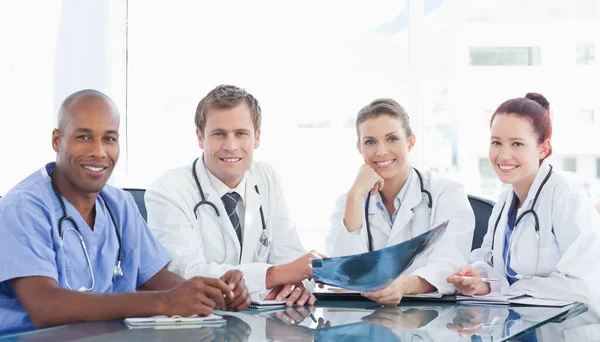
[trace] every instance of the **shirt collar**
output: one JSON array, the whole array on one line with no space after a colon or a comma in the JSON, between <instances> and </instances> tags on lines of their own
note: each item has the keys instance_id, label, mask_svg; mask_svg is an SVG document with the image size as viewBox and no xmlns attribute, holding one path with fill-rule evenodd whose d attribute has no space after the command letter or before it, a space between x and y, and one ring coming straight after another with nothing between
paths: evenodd
<instances>
[{"instance_id":1,"label":"shirt collar","mask_svg":"<svg viewBox=\"0 0 600 342\"><path fill-rule=\"evenodd\" d=\"M410 168L408 177L406 181L394 200L394 205L395 211L398 211L402 203L405 199L412 177L413 170L414 169ZM380 210L385 211L385 206L383 205L381 196L378 192L376 195L377 201L377 206Z\"/></svg>"},{"instance_id":2,"label":"shirt collar","mask_svg":"<svg viewBox=\"0 0 600 342\"><path fill-rule=\"evenodd\" d=\"M238 185L234 189L230 188L215 176L205 167L208 178L211 185L217 194L218 197L220 198L227 193L233 192L237 192L242 200L246 199L245 198L246 180L246 172Z\"/></svg>"}]
</instances>

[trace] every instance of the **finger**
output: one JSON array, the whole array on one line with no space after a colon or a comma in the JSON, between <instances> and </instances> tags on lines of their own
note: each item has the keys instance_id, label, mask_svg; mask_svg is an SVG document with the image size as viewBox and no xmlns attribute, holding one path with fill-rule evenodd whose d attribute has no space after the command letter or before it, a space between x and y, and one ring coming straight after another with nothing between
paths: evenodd
<instances>
[{"instance_id":1,"label":"finger","mask_svg":"<svg viewBox=\"0 0 600 342\"><path fill-rule=\"evenodd\" d=\"M289 285L285 285L281 291L279 293L276 298L277 301L281 301L288 297L295 288L295 285L291 285L287 284Z\"/></svg>"},{"instance_id":2,"label":"finger","mask_svg":"<svg viewBox=\"0 0 600 342\"><path fill-rule=\"evenodd\" d=\"M229 287L232 291L236 289L236 286L241 285L243 286L243 274L240 270L237 270L233 271L231 276L227 283Z\"/></svg>"},{"instance_id":3,"label":"finger","mask_svg":"<svg viewBox=\"0 0 600 342\"><path fill-rule=\"evenodd\" d=\"M244 309L248 307L250 303L250 297L247 291L243 291L237 296L235 301L233 303L229 304L233 311L239 311Z\"/></svg>"},{"instance_id":4,"label":"finger","mask_svg":"<svg viewBox=\"0 0 600 342\"><path fill-rule=\"evenodd\" d=\"M315 303L317 299L316 298L313 294L310 294L309 301L308 299L308 304L309 306L313 306Z\"/></svg>"},{"instance_id":5,"label":"finger","mask_svg":"<svg viewBox=\"0 0 600 342\"><path fill-rule=\"evenodd\" d=\"M215 301L203 294L202 293L199 297L200 303L205 306L207 306L211 308L215 308L217 304Z\"/></svg>"},{"instance_id":6,"label":"finger","mask_svg":"<svg viewBox=\"0 0 600 342\"><path fill-rule=\"evenodd\" d=\"M233 292L226 283L221 280L222 279L208 278L204 278L204 283L216 289L220 290L220 292L228 297L232 297L234 296Z\"/></svg>"},{"instance_id":7,"label":"finger","mask_svg":"<svg viewBox=\"0 0 600 342\"><path fill-rule=\"evenodd\" d=\"M298 306L302 307L310 298L311 294L309 291L305 290L304 290L299 298L296 303L297 303Z\"/></svg>"},{"instance_id":8,"label":"finger","mask_svg":"<svg viewBox=\"0 0 600 342\"><path fill-rule=\"evenodd\" d=\"M391 294L379 297L377 300L378 303L385 305L398 305L402 299L402 295L398 293L391 293Z\"/></svg>"},{"instance_id":9,"label":"finger","mask_svg":"<svg viewBox=\"0 0 600 342\"><path fill-rule=\"evenodd\" d=\"M315 255L321 258L329 258L329 256L323 253L316 251L312 251Z\"/></svg>"},{"instance_id":10,"label":"finger","mask_svg":"<svg viewBox=\"0 0 600 342\"><path fill-rule=\"evenodd\" d=\"M281 286L276 286L269 292L265 298L265 300L271 300L275 299L277 295L280 291Z\"/></svg>"},{"instance_id":11,"label":"finger","mask_svg":"<svg viewBox=\"0 0 600 342\"><path fill-rule=\"evenodd\" d=\"M303 288L299 287L295 287L295 288L289 296L286 302L286 305L289 306L293 306L298 300L302 294L303 292Z\"/></svg>"},{"instance_id":12,"label":"finger","mask_svg":"<svg viewBox=\"0 0 600 342\"><path fill-rule=\"evenodd\" d=\"M215 303L214 307L218 308L223 306L225 303L221 290L217 288L209 286L203 286L202 288L198 289L201 296L205 296L209 298Z\"/></svg>"}]
</instances>

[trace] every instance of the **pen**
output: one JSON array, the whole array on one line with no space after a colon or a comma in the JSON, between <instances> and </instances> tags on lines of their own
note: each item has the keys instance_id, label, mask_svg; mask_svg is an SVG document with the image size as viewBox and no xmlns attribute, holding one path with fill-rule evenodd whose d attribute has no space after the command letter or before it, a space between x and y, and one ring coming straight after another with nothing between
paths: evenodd
<instances>
[{"instance_id":1,"label":"pen","mask_svg":"<svg viewBox=\"0 0 600 342\"><path fill-rule=\"evenodd\" d=\"M497 279L481 277L482 281L485 282L501 282L501 280ZM456 276L454 277L459 277L465 279L473 279L476 277L466 276Z\"/></svg>"}]
</instances>

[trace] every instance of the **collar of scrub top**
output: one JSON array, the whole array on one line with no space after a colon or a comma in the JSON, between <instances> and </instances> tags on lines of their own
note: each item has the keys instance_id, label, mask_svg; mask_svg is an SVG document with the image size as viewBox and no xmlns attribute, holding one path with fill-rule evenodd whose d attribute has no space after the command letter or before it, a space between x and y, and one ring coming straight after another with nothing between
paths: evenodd
<instances>
[{"instance_id":1,"label":"collar of scrub top","mask_svg":"<svg viewBox=\"0 0 600 342\"><path fill-rule=\"evenodd\" d=\"M395 212L390 216L387 210L383 204L381 193L378 191L375 195L376 203L376 207L383 213L386 220L390 226L390 230L393 224L401 206L405 199L412 177L413 170L411 168L407 179L400 191L394 199Z\"/></svg>"},{"instance_id":2,"label":"collar of scrub top","mask_svg":"<svg viewBox=\"0 0 600 342\"><path fill-rule=\"evenodd\" d=\"M64 201L61 194L58 191L51 176L56 166L56 162L50 162L43 169L44 175L50 179L51 186L55 196L59 202L63 215L58 222L58 226L59 236L62 244L64 240L64 234L72 229L77 234L85 254L92 280L92 284L90 288L83 286L78 289L78 291L90 291L94 289L95 283L95 279L91 263L85 242L75 219L68 214ZM116 262L113 271L113 278L123 277L124 273L121 265L123 256L122 247L122 238L120 230L113 213L101 192L98 195L104 203L116 233L119 247L117 264ZM62 226L65 221L70 221L75 228L69 228L63 231ZM66 283L68 288L71 289L67 278Z\"/></svg>"}]
</instances>

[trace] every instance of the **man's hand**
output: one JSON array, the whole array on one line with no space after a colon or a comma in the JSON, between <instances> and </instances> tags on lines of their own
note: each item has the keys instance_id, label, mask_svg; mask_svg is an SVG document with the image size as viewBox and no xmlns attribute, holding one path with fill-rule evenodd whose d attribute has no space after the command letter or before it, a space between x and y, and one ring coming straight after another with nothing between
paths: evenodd
<instances>
[{"instance_id":1,"label":"man's hand","mask_svg":"<svg viewBox=\"0 0 600 342\"><path fill-rule=\"evenodd\" d=\"M265 298L267 300L273 300L282 301L287 298L286 305L288 306L292 306L295 304L298 306L302 306L307 303L310 306L314 305L316 299L309 291L305 289L301 282L293 285L281 285L273 288Z\"/></svg>"},{"instance_id":2,"label":"man's hand","mask_svg":"<svg viewBox=\"0 0 600 342\"><path fill-rule=\"evenodd\" d=\"M185 316L190 316L196 314L203 316L207 316L211 314L215 308L219 308L225 305L225 296L229 300L234 299L234 293L225 282L219 279L199 277L195 277L182 283L171 290L167 291L161 293L162 305L160 313L170 316L176 315Z\"/></svg>"},{"instance_id":3,"label":"man's hand","mask_svg":"<svg viewBox=\"0 0 600 342\"><path fill-rule=\"evenodd\" d=\"M447 282L453 284L458 291L462 294L466 296L479 295L483 295L488 294L491 290L489 283L483 282L480 273L473 266L467 265L463 267L456 273L447 277Z\"/></svg>"},{"instance_id":4,"label":"man's hand","mask_svg":"<svg viewBox=\"0 0 600 342\"><path fill-rule=\"evenodd\" d=\"M245 285L242 272L238 270L229 270L219 279L226 283L233 293L233 297L227 297L225 300L225 309L232 311L240 311L246 309L250 305L251 299L250 295L246 286Z\"/></svg>"}]
</instances>

